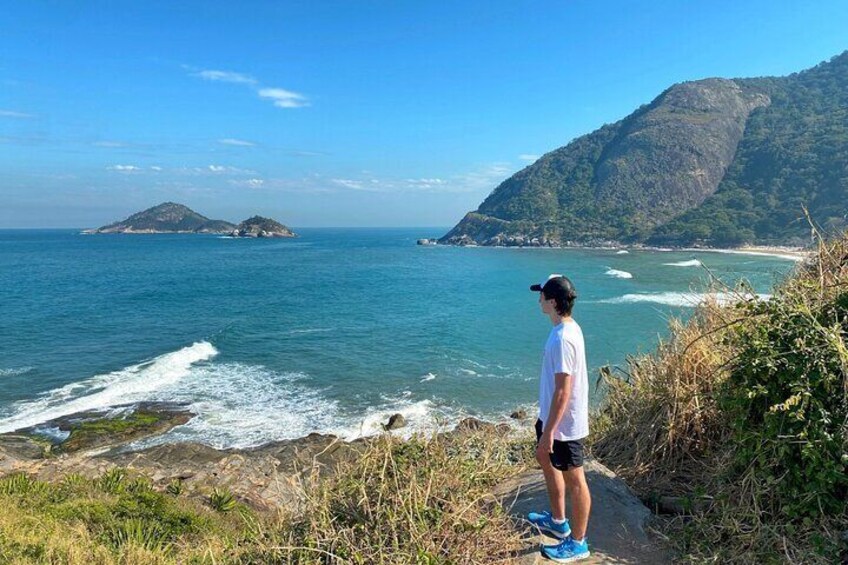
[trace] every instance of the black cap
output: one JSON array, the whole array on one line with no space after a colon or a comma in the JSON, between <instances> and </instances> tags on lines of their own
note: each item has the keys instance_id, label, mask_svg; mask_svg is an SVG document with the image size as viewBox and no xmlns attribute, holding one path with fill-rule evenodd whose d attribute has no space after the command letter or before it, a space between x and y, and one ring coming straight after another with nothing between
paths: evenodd
<instances>
[{"instance_id":1,"label":"black cap","mask_svg":"<svg viewBox=\"0 0 848 565\"><path fill-rule=\"evenodd\" d=\"M571 281L565 276L558 274L551 274L545 281L539 284L530 285L530 291L540 292L544 292L545 296L549 298L553 298L559 296L573 300L576 296L576 291Z\"/></svg>"}]
</instances>

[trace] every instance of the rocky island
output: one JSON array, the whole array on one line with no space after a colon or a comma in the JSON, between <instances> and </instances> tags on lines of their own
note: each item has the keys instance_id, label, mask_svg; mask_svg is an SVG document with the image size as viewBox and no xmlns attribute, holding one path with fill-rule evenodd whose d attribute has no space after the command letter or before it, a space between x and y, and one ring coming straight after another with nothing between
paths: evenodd
<instances>
[{"instance_id":1,"label":"rocky island","mask_svg":"<svg viewBox=\"0 0 848 565\"><path fill-rule=\"evenodd\" d=\"M114 233L129 234L182 233L216 234L229 235L235 237L296 237L296 234L287 227L272 219L259 216L252 217L237 225L226 221L209 219L184 205L172 202L166 202L132 215L125 219L99 228L84 230L83 233L92 234L110 234Z\"/></svg>"},{"instance_id":2,"label":"rocky island","mask_svg":"<svg viewBox=\"0 0 848 565\"><path fill-rule=\"evenodd\" d=\"M250 237L254 238L261 237L296 237L295 233L291 231L288 227L272 219L259 216L254 216L242 222L229 233L233 237Z\"/></svg>"}]
</instances>

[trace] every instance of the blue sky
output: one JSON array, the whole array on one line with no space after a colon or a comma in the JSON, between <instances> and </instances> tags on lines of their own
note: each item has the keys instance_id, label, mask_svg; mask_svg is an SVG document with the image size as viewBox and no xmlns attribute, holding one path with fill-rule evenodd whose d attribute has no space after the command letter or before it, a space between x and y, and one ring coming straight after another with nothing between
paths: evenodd
<instances>
[{"instance_id":1,"label":"blue sky","mask_svg":"<svg viewBox=\"0 0 848 565\"><path fill-rule=\"evenodd\" d=\"M848 49L848 1L630 1L446 2L420 1L232 2L0 1L0 228L99 226L166 200L181 202L210 217L238 221L258 212L293 226L450 226L479 204L497 184L544 153L625 116L675 82L715 76L728 78L788 74L814 65Z\"/></svg>"}]
</instances>

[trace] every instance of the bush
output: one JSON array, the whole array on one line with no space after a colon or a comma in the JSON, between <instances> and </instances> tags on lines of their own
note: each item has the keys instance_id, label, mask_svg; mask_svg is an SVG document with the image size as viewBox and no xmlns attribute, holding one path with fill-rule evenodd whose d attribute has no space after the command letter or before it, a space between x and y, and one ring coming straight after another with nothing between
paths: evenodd
<instances>
[{"instance_id":1,"label":"bush","mask_svg":"<svg viewBox=\"0 0 848 565\"><path fill-rule=\"evenodd\" d=\"M670 494L683 497L686 515L666 520L658 525L686 559L728 562L780 562L831 563L848 559L848 504L848 252L847 234L840 239L820 244L818 254L780 285L768 301L742 299L724 308L714 301L701 306L687 324L672 321L670 335L653 354L628 360L627 379L615 379L609 370L604 375L609 391L596 423L592 449L600 458L627 479L646 501Z\"/></svg>"}]
</instances>

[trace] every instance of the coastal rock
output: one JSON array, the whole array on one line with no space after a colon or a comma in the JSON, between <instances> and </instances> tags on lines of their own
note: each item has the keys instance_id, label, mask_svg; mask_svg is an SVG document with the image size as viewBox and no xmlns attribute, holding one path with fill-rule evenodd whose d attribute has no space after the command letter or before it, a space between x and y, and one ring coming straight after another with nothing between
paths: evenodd
<instances>
[{"instance_id":1,"label":"coastal rock","mask_svg":"<svg viewBox=\"0 0 848 565\"><path fill-rule=\"evenodd\" d=\"M296 234L287 227L273 219L258 216L254 216L237 225L229 234L233 237L238 237L259 238L296 237Z\"/></svg>"},{"instance_id":2,"label":"coastal rock","mask_svg":"<svg viewBox=\"0 0 848 565\"><path fill-rule=\"evenodd\" d=\"M635 563L649 565L671 563L671 556L649 537L646 526L651 517L650 512L623 481L609 469L596 460L588 459L584 462L584 470L592 497L592 514L589 523L588 536L591 541L593 557L591 563ZM549 503L541 470L537 469L521 474L498 485L493 493L516 520L524 523L528 512L548 507ZM531 565L550 563L539 556L538 542L550 543L550 539L539 536L530 546L532 550L515 561L520 565Z\"/></svg>"},{"instance_id":3,"label":"coastal rock","mask_svg":"<svg viewBox=\"0 0 848 565\"><path fill-rule=\"evenodd\" d=\"M433 246L437 244L437 240L435 239L422 238L417 240L417 245L429 246Z\"/></svg>"},{"instance_id":4,"label":"coastal rock","mask_svg":"<svg viewBox=\"0 0 848 565\"><path fill-rule=\"evenodd\" d=\"M389 431L397 429L405 426L406 422L404 417L401 413L396 413L389 418L388 423L383 426L384 430Z\"/></svg>"},{"instance_id":5,"label":"coastal rock","mask_svg":"<svg viewBox=\"0 0 848 565\"><path fill-rule=\"evenodd\" d=\"M459 433L479 431L483 430L502 433L508 433L511 427L507 424L495 424L472 417L468 417L461 420L456 426L455 431Z\"/></svg>"},{"instance_id":6,"label":"coastal rock","mask_svg":"<svg viewBox=\"0 0 848 565\"><path fill-rule=\"evenodd\" d=\"M526 410L522 409L520 409L515 411L510 414L510 418L520 420L524 420L527 418L527 414Z\"/></svg>"},{"instance_id":7,"label":"coastal rock","mask_svg":"<svg viewBox=\"0 0 848 565\"><path fill-rule=\"evenodd\" d=\"M17 453L36 454L35 445L41 445L48 454L68 453L104 447L112 447L147 437L160 435L177 426L187 423L194 415L183 404L156 402L145 402L137 404L116 406L101 410L95 410L72 414L51 420L38 425L18 430L10 434L0 434L0 446L9 447ZM29 443L22 444L20 438L29 438ZM22 450L22 445L26 445L26 449Z\"/></svg>"}]
</instances>

